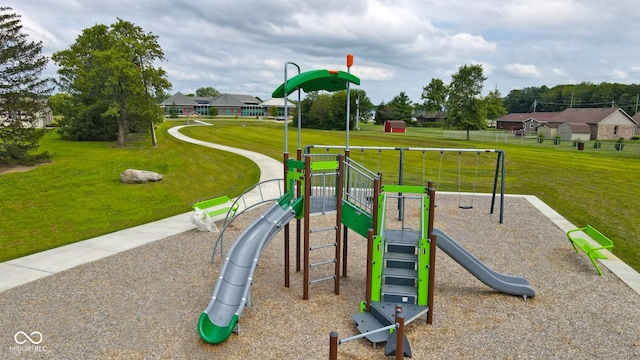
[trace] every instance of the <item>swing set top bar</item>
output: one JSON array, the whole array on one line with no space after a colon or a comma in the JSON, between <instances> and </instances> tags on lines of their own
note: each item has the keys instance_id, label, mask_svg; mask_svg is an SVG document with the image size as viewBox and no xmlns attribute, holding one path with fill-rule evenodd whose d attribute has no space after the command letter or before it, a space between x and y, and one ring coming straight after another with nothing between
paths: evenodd
<instances>
[{"instance_id":1,"label":"swing set top bar","mask_svg":"<svg viewBox=\"0 0 640 360\"><path fill-rule=\"evenodd\" d=\"M428 151L451 152L473 152L480 153L478 152L493 153L504 152L503 150L491 149L479 149L457 148L425 148L403 147L387 147L365 146L350 146L350 149L369 150L398 150L421 151ZM305 147L309 149L313 148L336 149L346 149L346 146L334 145L308 145Z\"/></svg>"}]
</instances>

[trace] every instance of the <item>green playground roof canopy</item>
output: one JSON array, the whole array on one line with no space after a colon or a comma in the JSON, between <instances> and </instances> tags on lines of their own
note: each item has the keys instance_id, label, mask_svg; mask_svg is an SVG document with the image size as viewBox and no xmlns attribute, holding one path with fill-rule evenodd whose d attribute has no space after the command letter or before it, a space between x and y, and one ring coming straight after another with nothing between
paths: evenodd
<instances>
[{"instance_id":1,"label":"green playground roof canopy","mask_svg":"<svg viewBox=\"0 0 640 360\"><path fill-rule=\"evenodd\" d=\"M290 94L299 88L306 92L322 90L333 92L333 91L346 90L348 82L349 83L360 85L360 79L352 74L343 71L333 70L312 70L297 75L286 82L287 90L286 95ZM272 94L273 98L284 98L284 82L279 87L274 90Z\"/></svg>"}]
</instances>

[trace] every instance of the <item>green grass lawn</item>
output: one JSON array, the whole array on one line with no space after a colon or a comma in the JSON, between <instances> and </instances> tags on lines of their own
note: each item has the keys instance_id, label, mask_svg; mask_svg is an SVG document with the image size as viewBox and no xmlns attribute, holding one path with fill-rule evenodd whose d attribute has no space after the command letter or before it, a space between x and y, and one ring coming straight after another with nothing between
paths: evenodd
<instances>
[{"instance_id":1,"label":"green grass lawn","mask_svg":"<svg viewBox=\"0 0 640 360\"><path fill-rule=\"evenodd\" d=\"M179 141L166 134L166 124L158 131L159 145L152 147L148 138L134 140L124 148L116 148L114 143L62 141L53 130L42 140L40 149L55 153L52 163L42 165L27 172L0 174L1 211L0 222L0 261L7 260L171 216L189 211L193 202L225 194L232 196L240 194L242 190L258 181L259 169L254 163L242 157L229 153L192 145ZM149 170L161 173L164 177L161 182L136 185L121 184L119 173L129 168Z\"/></svg>"},{"instance_id":2,"label":"green grass lawn","mask_svg":"<svg viewBox=\"0 0 640 360\"><path fill-rule=\"evenodd\" d=\"M258 168L248 160L231 154L177 141L166 134L166 128L177 123L163 125L159 132L159 146L151 147L147 138L140 139L121 149L110 143L81 143L61 141L53 132L41 142L41 149L54 152L53 162L24 173L1 174L0 179L2 215L0 219L0 262L6 260L188 211L193 202L224 194L234 196L259 179ZM443 139L441 130L409 128L407 134L384 134L381 126L361 125L361 131L350 131L350 146L455 148L492 148L504 150L506 154L506 193L536 195L576 225L591 224L610 237L615 245L613 252L636 269L640 269L639 239L635 230L635 219L640 207L640 198L634 190L640 177L640 157L623 152L578 152L570 146L559 147ZM454 152L441 155L437 152L409 152L405 154L404 184L424 184L426 179L434 181L441 190L491 192L496 155L468 153L459 156ZM212 127L192 127L181 130L184 134L199 139L259 152L280 160L284 151L283 124L245 120L215 120ZM385 183L398 183L398 151L352 150L351 157L374 171L382 171ZM345 145L345 131L302 130L302 145ZM141 185L123 185L118 174L127 168L136 168L161 172L165 177L161 182ZM288 152L294 157L297 147L297 129L289 127Z\"/></svg>"}]
</instances>

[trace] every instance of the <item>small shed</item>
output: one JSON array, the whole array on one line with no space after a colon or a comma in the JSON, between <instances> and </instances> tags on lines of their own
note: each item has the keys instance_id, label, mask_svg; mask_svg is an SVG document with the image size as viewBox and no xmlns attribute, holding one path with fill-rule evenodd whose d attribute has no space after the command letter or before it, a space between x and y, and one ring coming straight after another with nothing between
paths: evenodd
<instances>
[{"instance_id":1,"label":"small shed","mask_svg":"<svg viewBox=\"0 0 640 360\"><path fill-rule=\"evenodd\" d=\"M384 130L385 132L398 133L405 133L406 131L406 124L404 121L400 120L389 120L384 123Z\"/></svg>"}]
</instances>

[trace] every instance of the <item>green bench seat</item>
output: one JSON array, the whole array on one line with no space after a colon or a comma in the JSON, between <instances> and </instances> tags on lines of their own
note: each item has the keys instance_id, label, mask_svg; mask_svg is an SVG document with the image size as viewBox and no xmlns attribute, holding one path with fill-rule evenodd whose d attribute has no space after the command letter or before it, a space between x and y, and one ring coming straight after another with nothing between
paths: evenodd
<instances>
[{"instance_id":1,"label":"green bench seat","mask_svg":"<svg viewBox=\"0 0 640 360\"><path fill-rule=\"evenodd\" d=\"M201 210L205 212L209 217L214 217L218 215L225 214L231 212L231 216L234 217L237 210L238 210L239 204L231 199L226 195L211 199L198 202L193 204L193 210Z\"/></svg>"},{"instance_id":2,"label":"green bench seat","mask_svg":"<svg viewBox=\"0 0 640 360\"><path fill-rule=\"evenodd\" d=\"M573 247L577 253L579 248L588 256L600 275L602 275L602 273L595 259L607 259L607 256L600 250L611 249L613 246L613 242L600 232L590 225L584 227L571 230L567 232L567 236ZM585 234L595 241L595 244L587 239L574 234L572 233L581 232Z\"/></svg>"}]
</instances>

